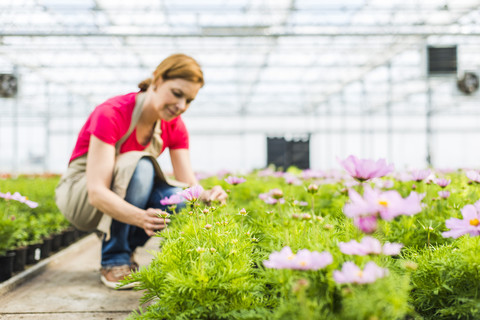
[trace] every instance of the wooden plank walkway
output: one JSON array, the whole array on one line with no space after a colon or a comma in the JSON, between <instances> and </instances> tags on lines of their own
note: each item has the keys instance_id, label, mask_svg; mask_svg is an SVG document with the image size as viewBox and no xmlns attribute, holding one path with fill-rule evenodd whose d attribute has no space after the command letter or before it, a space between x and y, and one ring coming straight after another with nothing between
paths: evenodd
<instances>
[{"instance_id":1,"label":"wooden plank walkway","mask_svg":"<svg viewBox=\"0 0 480 320\"><path fill-rule=\"evenodd\" d=\"M107 319L111 320L124 319L134 310L138 308L142 292L130 290L114 290L106 288L100 281L100 241L95 234L92 234L54 255L3 283L0 287L0 319L34 319L38 320L81 319ZM145 247L137 249L135 258L140 265L147 265L153 257L146 251L158 250L159 238L152 238L147 243Z\"/></svg>"}]
</instances>

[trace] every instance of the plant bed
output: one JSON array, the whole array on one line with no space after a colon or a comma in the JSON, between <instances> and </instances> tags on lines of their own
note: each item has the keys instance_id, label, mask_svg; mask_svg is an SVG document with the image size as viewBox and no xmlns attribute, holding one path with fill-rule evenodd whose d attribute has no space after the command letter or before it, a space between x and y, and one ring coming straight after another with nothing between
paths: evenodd
<instances>
[{"instance_id":1,"label":"plant bed","mask_svg":"<svg viewBox=\"0 0 480 320\"><path fill-rule=\"evenodd\" d=\"M172 222L167 229L158 234L162 238L161 249L148 267L141 269L125 282L137 281L139 290L146 290L140 303L151 302L148 306L132 314L129 318L142 319L457 319L480 319L480 258L480 230L479 173L468 171L419 170L410 172L391 172L385 163L370 161L367 168L383 165L385 173L376 177L352 177L343 170L328 172L300 171L292 167L287 173L264 170L245 175L246 182L234 185L217 176L202 180L202 185L207 188L219 184L230 191L226 205L191 202L188 207L170 218Z\"/></svg>"},{"instance_id":2,"label":"plant bed","mask_svg":"<svg viewBox=\"0 0 480 320\"><path fill-rule=\"evenodd\" d=\"M0 199L0 254L20 248L25 248L16 258L14 262L14 273L21 271L28 265L34 264L75 241L78 233L70 225L57 208L54 201L54 189L58 182L59 177L55 175L29 176L9 177L1 180ZM67 236L63 236L65 230L69 230Z\"/></svg>"}]
</instances>

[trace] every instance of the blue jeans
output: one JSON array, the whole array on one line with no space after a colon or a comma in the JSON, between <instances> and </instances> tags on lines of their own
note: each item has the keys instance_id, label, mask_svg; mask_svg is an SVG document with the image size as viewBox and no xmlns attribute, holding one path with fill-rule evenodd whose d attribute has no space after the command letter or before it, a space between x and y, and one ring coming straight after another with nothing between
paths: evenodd
<instances>
[{"instance_id":1,"label":"blue jeans","mask_svg":"<svg viewBox=\"0 0 480 320\"><path fill-rule=\"evenodd\" d=\"M182 189L171 186L162 181L155 181L154 167L151 161L147 158L142 158L138 163L127 189L125 200L133 205L143 209L152 208L158 208L167 211L167 206L160 205L160 200L166 197L169 197ZM149 237L142 228L120 222L116 220L112 219L111 229L111 237L107 242L104 237L102 242L101 257L101 263L102 267L107 267L123 265L130 265L130 258L136 248L145 244ZM186 204L182 203L177 205L177 210L181 210Z\"/></svg>"}]
</instances>

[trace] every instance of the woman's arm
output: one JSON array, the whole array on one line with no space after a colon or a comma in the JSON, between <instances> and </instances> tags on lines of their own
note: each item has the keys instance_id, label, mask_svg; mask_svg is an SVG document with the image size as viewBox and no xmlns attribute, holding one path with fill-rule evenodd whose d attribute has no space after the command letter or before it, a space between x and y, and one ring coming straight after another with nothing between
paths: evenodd
<instances>
[{"instance_id":1,"label":"woman's arm","mask_svg":"<svg viewBox=\"0 0 480 320\"><path fill-rule=\"evenodd\" d=\"M176 180L187 183L191 186L198 184L198 182L196 178L191 164L189 150L187 149L173 149L169 151L172 164L174 175ZM205 190L201 197L205 201L209 202L215 200L225 202L228 196L221 186L218 185L209 190Z\"/></svg>"},{"instance_id":2,"label":"woman's arm","mask_svg":"<svg viewBox=\"0 0 480 320\"><path fill-rule=\"evenodd\" d=\"M115 147L104 142L92 135L90 139L89 149L87 157L87 165L86 169L88 198L91 205L116 220L143 228L149 236L153 235L155 231L164 228L163 219L157 216L162 211L158 209L150 209L144 210L130 204L110 190L115 163Z\"/></svg>"}]
</instances>

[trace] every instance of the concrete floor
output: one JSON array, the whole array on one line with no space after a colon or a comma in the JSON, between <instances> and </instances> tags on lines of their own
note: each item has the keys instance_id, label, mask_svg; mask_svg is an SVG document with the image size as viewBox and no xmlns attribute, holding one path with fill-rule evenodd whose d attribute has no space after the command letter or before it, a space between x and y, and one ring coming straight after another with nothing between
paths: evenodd
<instances>
[{"instance_id":1,"label":"concrete floor","mask_svg":"<svg viewBox=\"0 0 480 320\"><path fill-rule=\"evenodd\" d=\"M125 319L132 311L138 308L142 292L131 290L114 290L106 288L100 281L100 241L96 235L92 234L45 260L44 267L34 276L27 274L33 270L27 270L8 280L9 286L0 287L0 319L33 319L37 320L78 319ZM141 265L147 265L153 257L146 251L158 250L159 238L151 238L145 247L137 249L135 259ZM22 274L26 275L22 281ZM25 277L30 277L27 281Z\"/></svg>"}]
</instances>

